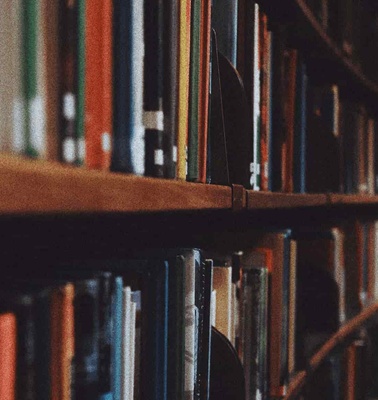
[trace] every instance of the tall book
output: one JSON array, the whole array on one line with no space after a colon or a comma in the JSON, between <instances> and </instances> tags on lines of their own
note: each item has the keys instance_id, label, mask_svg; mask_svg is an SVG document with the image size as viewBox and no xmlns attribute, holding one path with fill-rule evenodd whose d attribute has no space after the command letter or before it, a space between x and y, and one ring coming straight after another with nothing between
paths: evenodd
<instances>
[{"instance_id":1,"label":"tall book","mask_svg":"<svg viewBox=\"0 0 378 400\"><path fill-rule=\"evenodd\" d=\"M164 5L162 0L158 1L153 0L145 2L144 17L144 30L145 46L144 69L144 83L143 108L144 112L143 116L145 128L145 175L149 176L164 177L164 118L163 99L164 91L163 87L164 81L164 59L163 55L164 49L164 36L163 32L164 26Z\"/></svg>"},{"instance_id":2,"label":"tall book","mask_svg":"<svg viewBox=\"0 0 378 400\"><path fill-rule=\"evenodd\" d=\"M145 171L145 155L144 124L148 129L149 121L143 121L143 81L144 77L143 68L144 43L149 43L148 39L144 40L144 25L143 2L137 1L125 2L117 0L113 4L113 141L111 170L143 175ZM161 119L150 122L154 124L160 124ZM147 81L144 87L152 90ZM151 57L148 50L145 55ZM144 18L148 18L148 12Z\"/></svg>"},{"instance_id":3,"label":"tall book","mask_svg":"<svg viewBox=\"0 0 378 400\"><path fill-rule=\"evenodd\" d=\"M14 313L8 312L0 314L0 374L1 378L0 389L0 398L4 400L15 400L16 364L16 355L17 347L16 340L17 336L16 329L16 317Z\"/></svg>"},{"instance_id":4,"label":"tall book","mask_svg":"<svg viewBox=\"0 0 378 400\"><path fill-rule=\"evenodd\" d=\"M112 123L112 33L112 13L113 9L111 1L86 2L85 37L85 166L92 169L108 169L110 166Z\"/></svg>"},{"instance_id":5,"label":"tall book","mask_svg":"<svg viewBox=\"0 0 378 400\"><path fill-rule=\"evenodd\" d=\"M180 0L179 10L180 14L179 21L179 58L178 107L178 118L177 149L178 153L177 168L177 177L181 180L186 180L187 170L187 152L188 130L188 124L189 110L188 106L189 102L189 76L188 72L190 67L190 54L191 10L191 0Z\"/></svg>"},{"instance_id":6,"label":"tall book","mask_svg":"<svg viewBox=\"0 0 378 400\"><path fill-rule=\"evenodd\" d=\"M3 78L0 83L0 99L2 106L2 111L0 114L0 123L2 127L0 138L0 150L4 152L24 153L26 145L25 140L25 108L23 95L22 64L22 6L22 1L5 1L0 4L0 23L3 28L0 32L0 40L2 44L0 51L0 66Z\"/></svg>"},{"instance_id":7,"label":"tall book","mask_svg":"<svg viewBox=\"0 0 378 400\"><path fill-rule=\"evenodd\" d=\"M266 398L267 394L266 390L267 376L267 353L268 349L266 345L268 338L268 327L267 323L268 319L268 266L272 261L271 259L272 255L270 251L262 249L259 251L244 251L241 257L241 323L242 327L241 332L241 346L246 385L246 399Z\"/></svg>"},{"instance_id":8,"label":"tall book","mask_svg":"<svg viewBox=\"0 0 378 400\"><path fill-rule=\"evenodd\" d=\"M190 57L189 101L189 117L188 140L188 168L187 179L190 181L197 181L199 176L199 112L200 90L200 63L201 21L201 0L192 0L191 21Z\"/></svg>"},{"instance_id":9,"label":"tall book","mask_svg":"<svg viewBox=\"0 0 378 400\"><path fill-rule=\"evenodd\" d=\"M58 286L52 290L50 311L51 325L51 362L50 366L51 382L51 400L66 400L71 399L73 395L72 391L74 367L75 342L74 335L74 286L69 283Z\"/></svg>"}]
</instances>

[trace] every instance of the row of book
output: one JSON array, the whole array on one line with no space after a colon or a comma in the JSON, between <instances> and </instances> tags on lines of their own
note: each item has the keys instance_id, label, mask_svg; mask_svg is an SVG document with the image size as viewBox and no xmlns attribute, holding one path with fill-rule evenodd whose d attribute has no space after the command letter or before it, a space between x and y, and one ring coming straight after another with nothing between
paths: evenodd
<instances>
[{"instance_id":1,"label":"row of book","mask_svg":"<svg viewBox=\"0 0 378 400\"><path fill-rule=\"evenodd\" d=\"M237 252L202 251L190 248L146 250L125 260L89 261L51 266L44 262L27 277L19 277L14 266L5 269L0 287L0 369L1 373L0 396L3 400L24 399L158 399L265 399L283 397L294 374L305 368L311 355L346 321L377 297L376 223L370 222L356 222L328 230L268 230L256 232L251 247ZM327 375L327 384L335 390L342 384L340 368Z\"/></svg>"},{"instance_id":2,"label":"row of book","mask_svg":"<svg viewBox=\"0 0 378 400\"><path fill-rule=\"evenodd\" d=\"M2 1L0 12L5 29L1 30L1 130L0 150L95 168L152 176L228 185L234 182L250 189L290 192L336 192L375 191L375 166L374 157L375 115L349 92L326 81L313 58L292 47L289 28L268 17L258 3L242 0L234 3L186 0L165 3L111 0L94 2L34 0L24 4L19 0L11 5ZM350 176L340 177L337 160L345 153L340 164L352 177L349 166L363 159L363 164L352 167L369 173L369 182L355 182Z\"/></svg>"}]
</instances>

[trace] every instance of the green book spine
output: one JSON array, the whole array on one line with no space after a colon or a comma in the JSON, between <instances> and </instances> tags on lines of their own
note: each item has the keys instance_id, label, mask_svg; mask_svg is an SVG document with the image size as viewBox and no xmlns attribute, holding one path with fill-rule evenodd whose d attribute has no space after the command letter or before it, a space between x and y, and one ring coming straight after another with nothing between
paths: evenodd
<instances>
[{"instance_id":1,"label":"green book spine","mask_svg":"<svg viewBox=\"0 0 378 400\"><path fill-rule=\"evenodd\" d=\"M33 145L33 141L32 134L34 133L32 124L33 120L33 110L37 93L37 30L38 8L38 0L24 0L23 3L23 55L23 96L25 100L26 109L25 118L25 137L26 147L25 151L28 156L37 157L38 153L36 149Z\"/></svg>"},{"instance_id":2,"label":"green book spine","mask_svg":"<svg viewBox=\"0 0 378 400\"><path fill-rule=\"evenodd\" d=\"M76 123L77 145L77 165L83 165L85 157L85 132L84 128L85 86L85 0L78 0L78 31L77 64L77 116Z\"/></svg>"},{"instance_id":3,"label":"green book spine","mask_svg":"<svg viewBox=\"0 0 378 400\"><path fill-rule=\"evenodd\" d=\"M188 172L187 179L190 181L194 181L198 180L199 174L199 151L198 147L199 117L199 80L200 58L200 22L201 0L194 0L192 3L192 18L191 25L192 29L191 36L191 49L190 72L190 87L189 110L189 127L188 150Z\"/></svg>"}]
</instances>

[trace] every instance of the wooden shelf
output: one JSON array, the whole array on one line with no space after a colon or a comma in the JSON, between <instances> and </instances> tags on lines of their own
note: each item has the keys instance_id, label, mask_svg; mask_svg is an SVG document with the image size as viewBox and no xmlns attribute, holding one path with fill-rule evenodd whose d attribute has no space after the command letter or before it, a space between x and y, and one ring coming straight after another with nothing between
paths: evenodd
<instances>
[{"instance_id":1,"label":"wooden shelf","mask_svg":"<svg viewBox=\"0 0 378 400\"><path fill-rule=\"evenodd\" d=\"M69 167L54 163L39 161L34 161L16 157L1 155L0 160L0 212L4 214L15 213L31 213L122 212L187 210L231 209L232 205L231 188L213 185L207 185L176 181L141 177L107 172L91 171L80 168Z\"/></svg>"},{"instance_id":2,"label":"wooden shelf","mask_svg":"<svg viewBox=\"0 0 378 400\"><path fill-rule=\"evenodd\" d=\"M288 391L284 399L285 400L293 400L297 398L305 384L309 374L318 368L327 357L336 347L344 342L354 333L370 320L378 314L378 302L367 307L363 311L340 328L338 332L331 336L329 340L311 357L307 371L301 371L294 377L289 386Z\"/></svg>"},{"instance_id":3,"label":"wooden shelf","mask_svg":"<svg viewBox=\"0 0 378 400\"><path fill-rule=\"evenodd\" d=\"M0 155L0 213L5 214L68 213L117 212L144 212L210 210L231 210L233 206L233 193L230 187L142 177L117 173L94 171L66 166L56 163L31 160L14 156ZM378 206L378 196L364 195L320 194L300 194L265 192L257 192L245 190L245 201L241 200L242 208L249 210L271 210L282 211L303 208L307 209L332 207L339 208L346 206Z\"/></svg>"},{"instance_id":4,"label":"wooden shelf","mask_svg":"<svg viewBox=\"0 0 378 400\"><path fill-rule=\"evenodd\" d=\"M326 206L328 203L327 195L323 194L298 194L286 193L264 192L259 192L247 191L247 208L250 209L291 209L301 207L313 207Z\"/></svg>"}]
</instances>

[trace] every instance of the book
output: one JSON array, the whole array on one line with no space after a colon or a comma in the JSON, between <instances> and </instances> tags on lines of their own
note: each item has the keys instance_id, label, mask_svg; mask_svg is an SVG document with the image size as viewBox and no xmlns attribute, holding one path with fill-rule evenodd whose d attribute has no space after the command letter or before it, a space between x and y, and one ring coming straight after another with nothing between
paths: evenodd
<instances>
[{"instance_id":1,"label":"book","mask_svg":"<svg viewBox=\"0 0 378 400\"><path fill-rule=\"evenodd\" d=\"M165 6L168 11L164 12L163 51L164 76L163 83L163 101L164 123L164 135L163 139L164 157L164 177L172 179L177 177L177 161L178 155L177 144L178 114L177 110L178 106L179 64L178 56L179 52L179 37L180 25L179 27L180 8L179 1L171 0Z\"/></svg>"},{"instance_id":2,"label":"book","mask_svg":"<svg viewBox=\"0 0 378 400\"><path fill-rule=\"evenodd\" d=\"M114 292L112 304L113 323L112 342L112 352L111 356L112 372L112 378L111 387L113 394L113 400L121 400L122 382L122 316L123 294L123 278L116 275L114 285Z\"/></svg>"},{"instance_id":3,"label":"book","mask_svg":"<svg viewBox=\"0 0 378 400\"><path fill-rule=\"evenodd\" d=\"M181 180L186 180L187 172L187 153L188 131L188 121L189 113L188 109L189 101L189 75L188 73L190 64L191 12L191 0L180 0L179 10L180 14L179 19L179 63L178 104L178 122L177 145L177 154L178 158L177 163L177 177Z\"/></svg>"},{"instance_id":4,"label":"book","mask_svg":"<svg viewBox=\"0 0 378 400\"><path fill-rule=\"evenodd\" d=\"M145 129L145 175L149 176L164 177L164 148L163 144L164 136L164 111L163 107L164 59L163 55L164 47L164 34L163 1L154 1L146 2L144 10L144 27L145 49L144 67L143 118ZM136 41L135 46L139 46Z\"/></svg>"},{"instance_id":5,"label":"book","mask_svg":"<svg viewBox=\"0 0 378 400\"><path fill-rule=\"evenodd\" d=\"M0 150L4 152L24 153L26 148L25 137L25 109L24 100L22 92L23 88L22 67L23 60L22 55L22 8L21 1L3 2L1 5L1 24L4 28L0 31L0 40L2 44L0 51L0 64L3 77L0 84L0 99L2 106L2 111L0 114L0 121L2 128L0 136Z\"/></svg>"},{"instance_id":6,"label":"book","mask_svg":"<svg viewBox=\"0 0 378 400\"><path fill-rule=\"evenodd\" d=\"M59 18L59 46L60 68L60 105L59 109L60 113L60 134L59 157L60 161L70 164L75 164L78 158L77 149L77 123L78 107L77 74L77 58L78 54L77 45L78 19L78 0L71 1L67 0L60 3Z\"/></svg>"},{"instance_id":7,"label":"book","mask_svg":"<svg viewBox=\"0 0 378 400\"><path fill-rule=\"evenodd\" d=\"M210 81L210 63L211 41L211 1L207 0L201 1L201 21L200 56L200 66L199 105L199 135L198 139L199 153L199 182L203 183L207 183L207 161L209 121L210 117L209 115Z\"/></svg>"},{"instance_id":8,"label":"book","mask_svg":"<svg viewBox=\"0 0 378 400\"><path fill-rule=\"evenodd\" d=\"M112 1L100 1L98 2L87 2L85 6L85 87L85 166L92 169L109 169L110 165L112 134L112 60L113 56L112 49Z\"/></svg>"},{"instance_id":9,"label":"book","mask_svg":"<svg viewBox=\"0 0 378 400\"><path fill-rule=\"evenodd\" d=\"M152 90L148 81L144 82L145 73L143 71L143 65L144 43L150 43L148 39L144 39L144 24L143 3L136 1L126 3L118 0L113 3L113 142L111 168L114 171L130 173L141 175L145 174L145 166L146 158L145 151L144 128L148 129L149 123L143 115L143 86ZM151 124L159 123L161 119L158 112L156 121L152 118ZM151 53L146 49L146 56L150 57ZM145 13L146 19L149 14Z\"/></svg>"},{"instance_id":10,"label":"book","mask_svg":"<svg viewBox=\"0 0 378 400\"><path fill-rule=\"evenodd\" d=\"M50 312L51 328L51 362L50 366L51 382L51 399L56 400L67 400L72 398L73 394L73 383L72 378L74 374L75 336L74 329L74 285L70 283L58 285L58 286L52 290Z\"/></svg>"},{"instance_id":11,"label":"book","mask_svg":"<svg viewBox=\"0 0 378 400\"><path fill-rule=\"evenodd\" d=\"M192 181L197 181L199 177L199 127L199 120L200 82L200 64L201 50L200 46L201 36L201 0L192 0L191 19L191 28L190 51L190 60L189 95L189 116L188 139L188 163L187 180Z\"/></svg>"},{"instance_id":12,"label":"book","mask_svg":"<svg viewBox=\"0 0 378 400\"><path fill-rule=\"evenodd\" d=\"M242 355L242 360L245 376L245 381L246 399L266 398L267 368L268 349L266 344L268 339L268 263L270 268L272 253L261 248L262 250L244 251L241 257L241 289L240 293L241 321L241 339L240 344Z\"/></svg>"},{"instance_id":13,"label":"book","mask_svg":"<svg viewBox=\"0 0 378 400\"><path fill-rule=\"evenodd\" d=\"M217 301L216 307L217 311L216 316L216 322L215 327L231 341L232 337L232 331L234 327L232 323L232 314L233 310L231 309L232 303L232 267L229 265L218 266L220 265L214 265L213 270L213 288L217 294L216 302Z\"/></svg>"},{"instance_id":14,"label":"book","mask_svg":"<svg viewBox=\"0 0 378 400\"><path fill-rule=\"evenodd\" d=\"M0 398L6 400L15 400L16 365L17 337L16 329L17 329L16 317L14 313L10 312L0 314L0 376L2 377L0 387Z\"/></svg>"}]
</instances>

